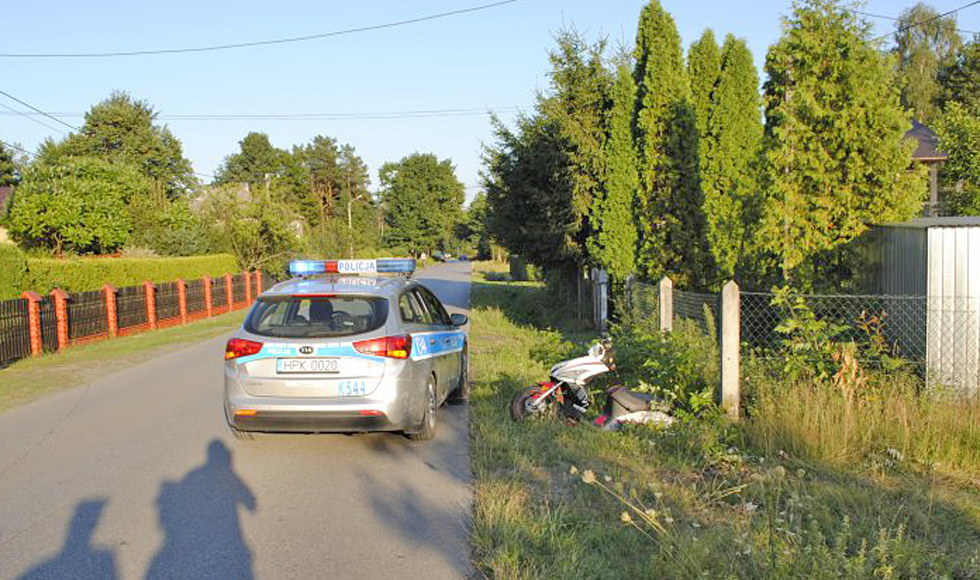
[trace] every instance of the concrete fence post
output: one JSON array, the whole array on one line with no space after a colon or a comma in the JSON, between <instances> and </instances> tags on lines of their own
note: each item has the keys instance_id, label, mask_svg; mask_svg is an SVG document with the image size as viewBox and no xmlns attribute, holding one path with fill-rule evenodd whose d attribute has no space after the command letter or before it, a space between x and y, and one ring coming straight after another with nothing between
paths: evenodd
<instances>
[{"instance_id":1,"label":"concrete fence post","mask_svg":"<svg viewBox=\"0 0 980 580\"><path fill-rule=\"evenodd\" d=\"M68 294L62 289L56 288L49 293L54 300L57 324L58 350L60 351L66 349L69 345L68 306Z\"/></svg>"},{"instance_id":2,"label":"concrete fence post","mask_svg":"<svg viewBox=\"0 0 980 580\"><path fill-rule=\"evenodd\" d=\"M186 283L182 278L178 278L176 281L178 292L179 312L181 324L187 324L187 311L186 288Z\"/></svg>"},{"instance_id":3,"label":"concrete fence post","mask_svg":"<svg viewBox=\"0 0 980 580\"><path fill-rule=\"evenodd\" d=\"M247 270L243 272L244 283L245 285L245 299L246 305L250 305L252 301L252 290L251 275Z\"/></svg>"},{"instance_id":4,"label":"concrete fence post","mask_svg":"<svg viewBox=\"0 0 980 580\"><path fill-rule=\"evenodd\" d=\"M665 276L660 282L659 287L660 326L662 332L672 332L673 306L673 284L671 279Z\"/></svg>"},{"instance_id":5,"label":"concrete fence post","mask_svg":"<svg viewBox=\"0 0 980 580\"><path fill-rule=\"evenodd\" d=\"M740 403L740 385L739 381L740 365L740 292L736 281L729 281L723 288L721 293L720 346L721 406L727 413L731 419L735 420L739 419Z\"/></svg>"},{"instance_id":6,"label":"concrete fence post","mask_svg":"<svg viewBox=\"0 0 980 580\"><path fill-rule=\"evenodd\" d=\"M155 285L150 281L144 281L143 285L145 292L145 302L147 322L149 329L155 330L157 326L157 318L155 298Z\"/></svg>"},{"instance_id":7,"label":"concrete fence post","mask_svg":"<svg viewBox=\"0 0 980 580\"><path fill-rule=\"evenodd\" d=\"M41 330L40 311L40 303L41 299L40 295L32 291L26 291L21 294L22 298L28 301L28 310L29 332L32 357L37 357L43 355L43 347Z\"/></svg>"},{"instance_id":8,"label":"concrete fence post","mask_svg":"<svg viewBox=\"0 0 980 580\"><path fill-rule=\"evenodd\" d=\"M205 275L203 278L203 287L205 307L207 317L213 317L213 311L212 284L210 276Z\"/></svg>"},{"instance_id":9,"label":"concrete fence post","mask_svg":"<svg viewBox=\"0 0 980 580\"><path fill-rule=\"evenodd\" d=\"M117 296L117 291L116 287L110 284L105 284L103 287L107 326L107 332L110 338L118 336L118 319Z\"/></svg>"},{"instance_id":10,"label":"concrete fence post","mask_svg":"<svg viewBox=\"0 0 980 580\"><path fill-rule=\"evenodd\" d=\"M225 274L225 288L227 311L233 311L233 276L230 274Z\"/></svg>"}]
</instances>

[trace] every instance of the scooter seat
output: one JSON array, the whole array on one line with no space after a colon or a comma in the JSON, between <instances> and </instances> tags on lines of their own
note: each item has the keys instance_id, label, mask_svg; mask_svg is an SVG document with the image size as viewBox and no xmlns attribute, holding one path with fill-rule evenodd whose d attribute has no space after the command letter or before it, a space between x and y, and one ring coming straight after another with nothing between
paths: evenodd
<instances>
[{"instance_id":1,"label":"scooter seat","mask_svg":"<svg viewBox=\"0 0 980 580\"><path fill-rule=\"evenodd\" d=\"M632 391L624 387L614 387L608 391L608 395L613 405L613 415L617 416L625 412L629 413L650 410L653 398L652 394Z\"/></svg>"}]
</instances>

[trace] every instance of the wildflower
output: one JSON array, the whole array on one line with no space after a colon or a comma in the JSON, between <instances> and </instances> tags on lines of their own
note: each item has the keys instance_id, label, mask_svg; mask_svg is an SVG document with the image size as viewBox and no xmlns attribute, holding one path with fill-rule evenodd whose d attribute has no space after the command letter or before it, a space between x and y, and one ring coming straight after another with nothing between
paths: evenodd
<instances>
[{"instance_id":1,"label":"wildflower","mask_svg":"<svg viewBox=\"0 0 980 580\"><path fill-rule=\"evenodd\" d=\"M691 523L691 524L693 528L699 528L701 527L699 523L695 521Z\"/></svg>"},{"instance_id":2,"label":"wildflower","mask_svg":"<svg viewBox=\"0 0 980 580\"><path fill-rule=\"evenodd\" d=\"M743 503L743 508L746 512L750 514L756 511L758 507L758 505L750 501Z\"/></svg>"},{"instance_id":3,"label":"wildflower","mask_svg":"<svg viewBox=\"0 0 980 580\"><path fill-rule=\"evenodd\" d=\"M583 472L582 481L587 484L592 484L596 483L596 479L595 475L593 471L588 469Z\"/></svg>"},{"instance_id":4,"label":"wildflower","mask_svg":"<svg viewBox=\"0 0 980 580\"><path fill-rule=\"evenodd\" d=\"M670 516L666 516L664 519L664 520L667 524L671 524L674 523L674 519Z\"/></svg>"},{"instance_id":5,"label":"wildflower","mask_svg":"<svg viewBox=\"0 0 980 580\"><path fill-rule=\"evenodd\" d=\"M806 473L805 469L799 468L796 472L797 477L802 479L806 474Z\"/></svg>"},{"instance_id":6,"label":"wildflower","mask_svg":"<svg viewBox=\"0 0 980 580\"><path fill-rule=\"evenodd\" d=\"M632 522L632 518L630 514L626 511L621 512L620 520L624 523L628 523L627 524Z\"/></svg>"},{"instance_id":7,"label":"wildflower","mask_svg":"<svg viewBox=\"0 0 980 580\"><path fill-rule=\"evenodd\" d=\"M781 479L785 478L786 474L786 469L782 466L778 466L778 465L771 470L772 476L776 479Z\"/></svg>"},{"instance_id":8,"label":"wildflower","mask_svg":"<svg viewBox=\"0 0 980 580\"><path fill-rule=\"evenodd\" d=\"M652 518L657 518L658 514L658 513L655 509L649 508L644 511L644 512L649 518L654 519Z\"/></svg>"},{"instance_id":9,"label":"wildflower","mask_svg":"<svg viewBox=\"0 0 980 580\"><path fill-rule=\"evenodd\" d=\"M579 471L577 467L573 465L572 465L569 470L569 473L572 475L576 475Z\"/></svg>"},{"instance_id":10,"label":"wildflower","mask_svg":"<svg viewBox=\"0 0 980 580\"><path fill-rule=\"evenodd\" d=\"M658 501L662 499L663 495L662 492L656 492L655 491L654 496Z\"/></svg>"},{"instance_id":11,"label":"wildflower","mask_svg":"<svg viewBox=\"0 0 980 580\"><path fill-rule=\"evenodd\" d=\"M611 476L607 475L605 475L604 478L605 482L611 482L612 480Z\"/></svg>"}]
</instances>

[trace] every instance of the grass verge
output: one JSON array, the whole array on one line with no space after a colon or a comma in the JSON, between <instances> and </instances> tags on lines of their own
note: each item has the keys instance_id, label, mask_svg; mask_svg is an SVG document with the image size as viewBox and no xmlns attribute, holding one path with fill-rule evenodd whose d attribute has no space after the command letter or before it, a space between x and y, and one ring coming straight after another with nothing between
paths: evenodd
<instances>
[{"instance_id":1,"label":"grass verge","mask_svg":"<svg viewBox=\"0 0 980 580\"><path fill-rule=\"evenodd\" d=\"M57 353L34 359L23 359L0 371L0 411L28 403L50 393L87 383L150 358L232 331L240 325L247 310L240 310L180 326L72 347L62 353Z\"/></svg>"},{"instance_id":2,"label":"grass verge","mask_svg":"<svg viewBox=\"0 0 980 580\"><path fill-rule=\"evenodd\" d=\"M475 479L473 541L475 567L484 578L502 579L604 578L980 578L980 483L887 458L875 464L814 461L772 446L752 429L770 430L766 425L731 425L715 416L691 421L666 431L638 427L614 434L582 425L570 428L554 420L513 424L506 409L511 396L525 385L546 379L549 365L585 348L568 343L569 335L545 328L547 298L539 285L482 283L473 285L471 319L472 364L475 382L471 400L471 454Z\"/></svg>"}]
</instances>

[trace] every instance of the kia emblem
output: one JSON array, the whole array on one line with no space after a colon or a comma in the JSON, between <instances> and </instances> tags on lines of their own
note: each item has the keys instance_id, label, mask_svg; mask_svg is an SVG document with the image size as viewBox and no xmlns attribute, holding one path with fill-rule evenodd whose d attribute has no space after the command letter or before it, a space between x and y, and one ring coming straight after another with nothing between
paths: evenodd
<instances>
[{"instance_id":1,"label":"kia emblem","mask_svg":"<svg viewBox=\"0 0 980 580\"><path fill-rule=\"evenodd\" d=\"M300 353L306 355L312 354L314 352L314 348L310 346L301 346L299 350Z\"/></svg>"}]
</instances>

